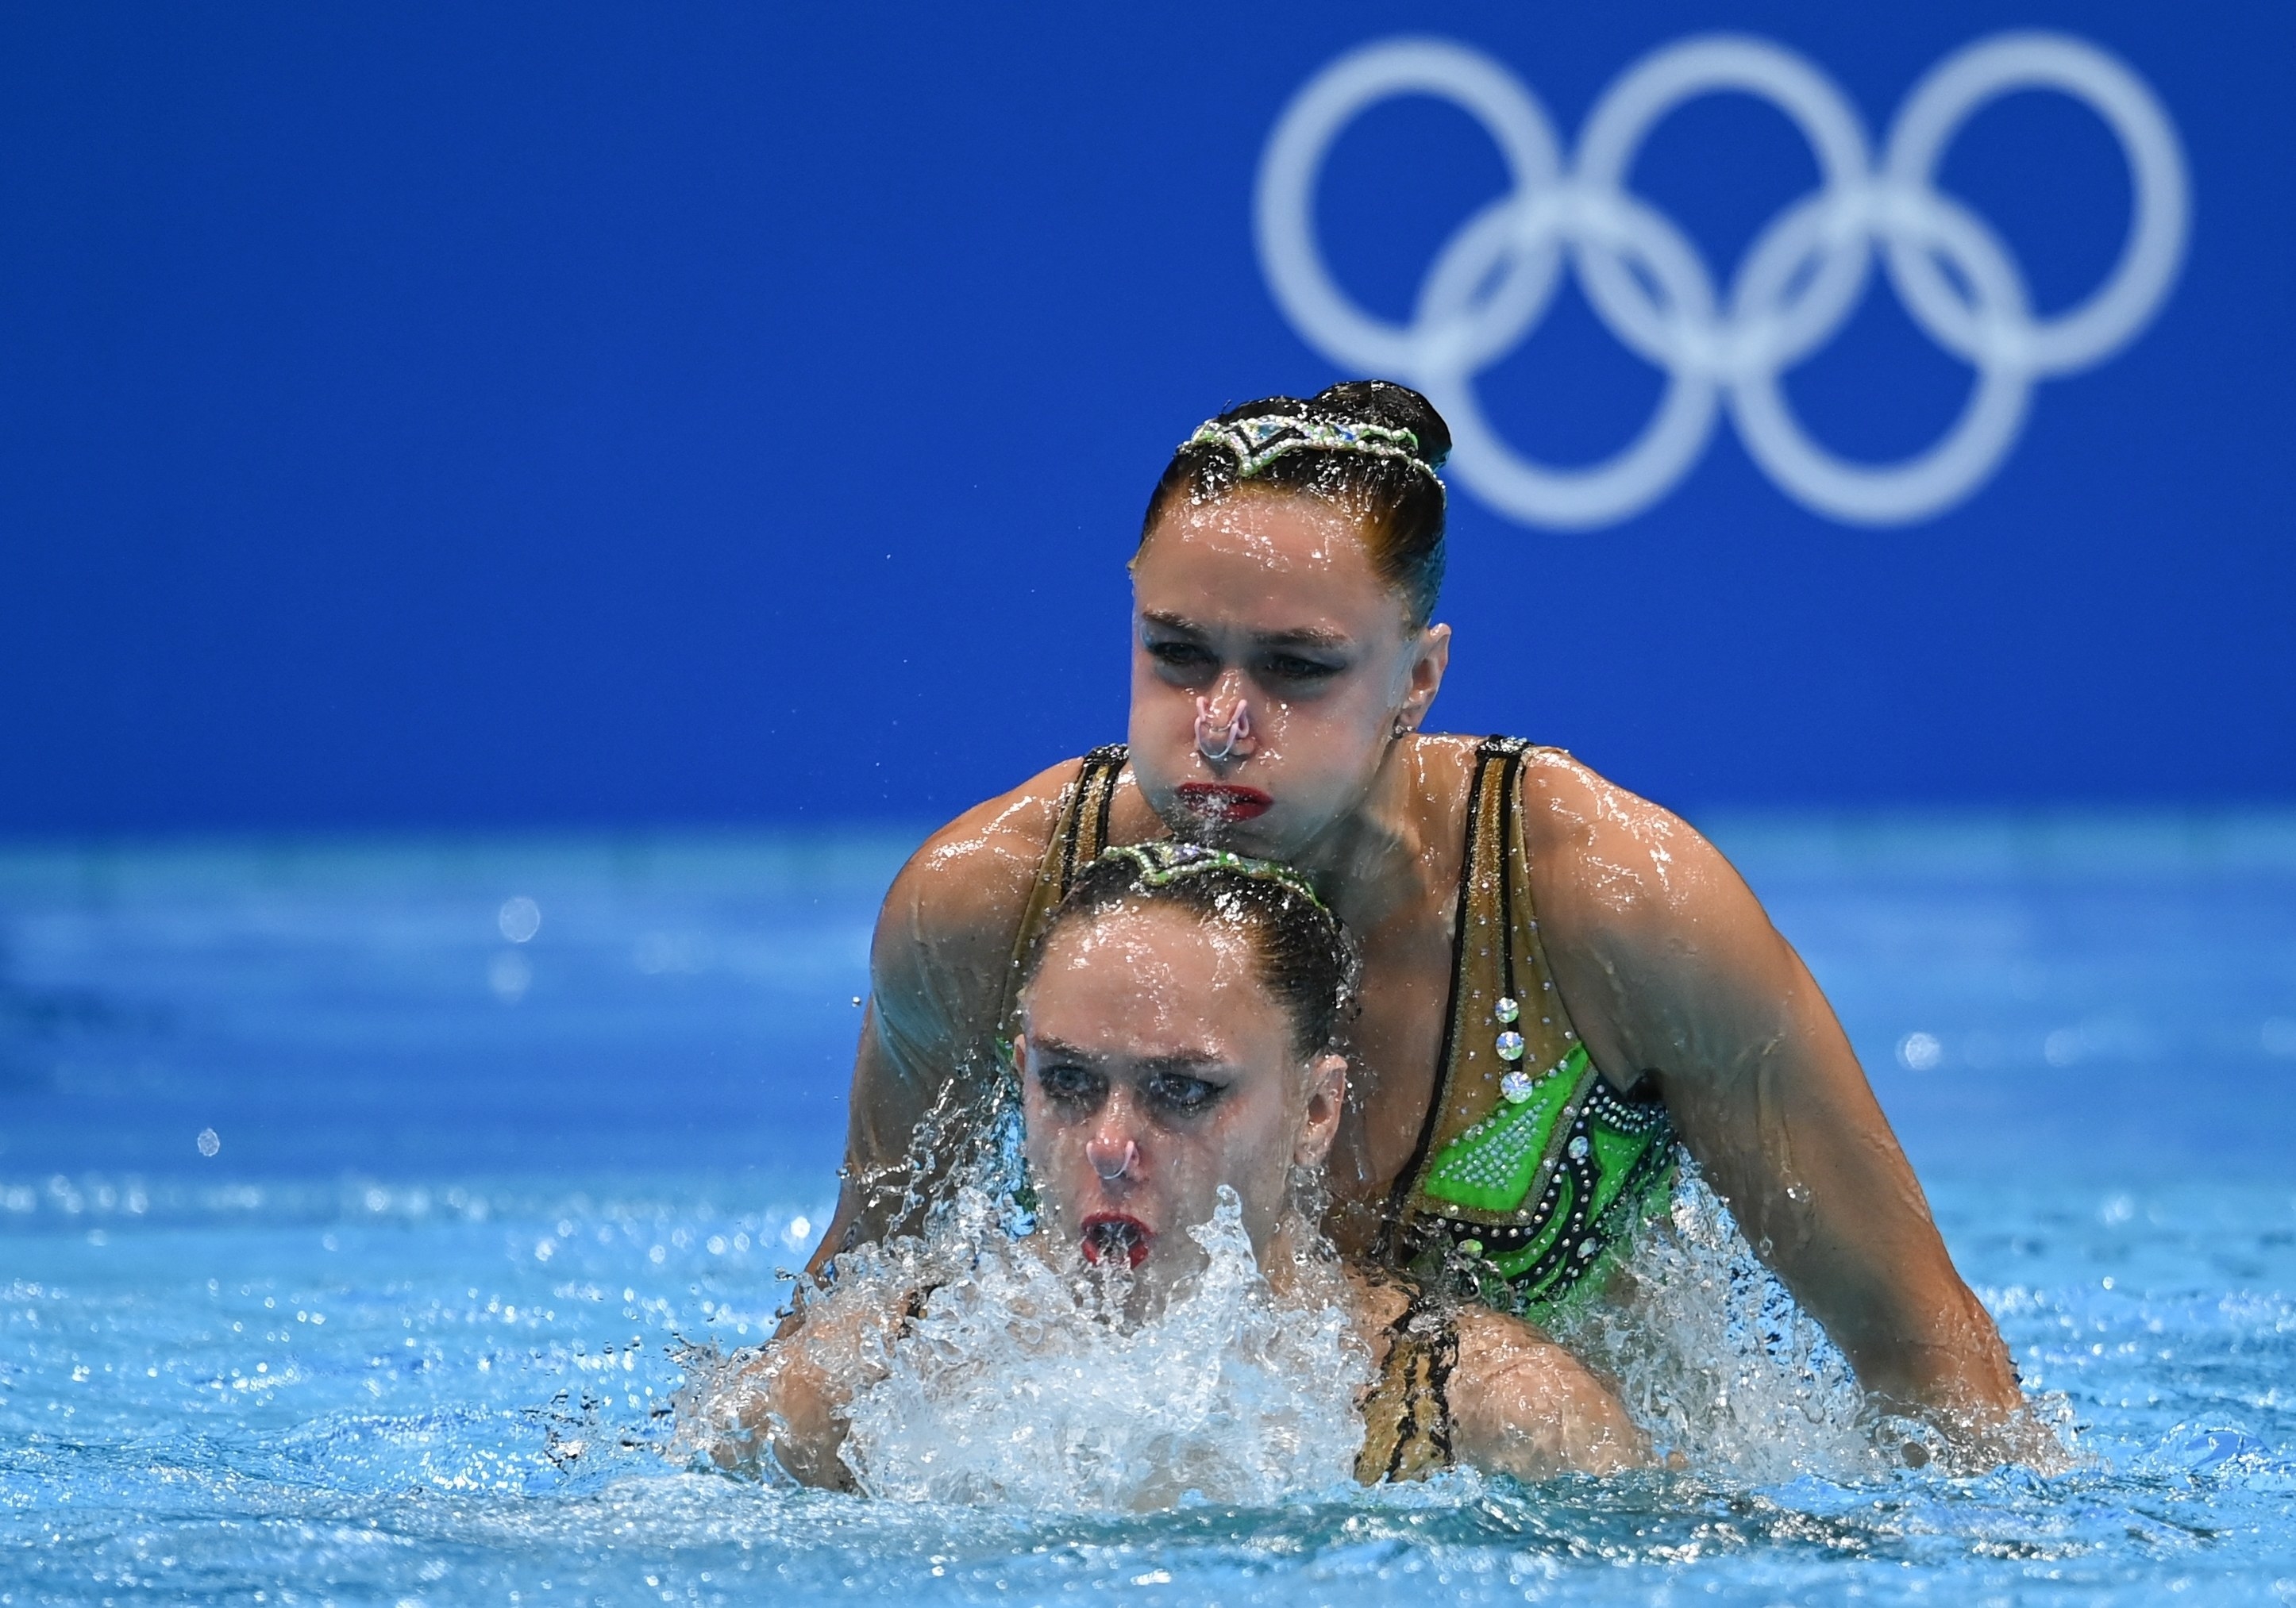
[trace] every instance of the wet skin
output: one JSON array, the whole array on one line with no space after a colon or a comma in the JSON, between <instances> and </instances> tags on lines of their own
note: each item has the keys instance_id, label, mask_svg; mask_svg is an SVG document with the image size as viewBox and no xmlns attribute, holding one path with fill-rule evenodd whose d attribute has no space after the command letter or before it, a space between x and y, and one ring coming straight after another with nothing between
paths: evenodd
<instances>
[{"instance_id":1,"label":"wet skin","mask_svg":"<svg viewBox=\"0 0 2296 1608\"><path fill-rule=\"evenodd\" d=\"M1153 1311L1177 1281L1202 1267L1205 1253L1185 1230L1211 1220L1222 1185L1236 1189L1254 1247L1265 1251L1284 1217L1290 1169L1321 1165L1339 1126L1346 1083L1344 1059L1329 1054L1302 1058L1283 1015L1259 983L1250 933L1232 925L1202 925L1184 910L1127 906L1055 932L1023 1003L1026 1029L1016 1040L1029 1171L1043 1197L1043 1230L1050 1242L1097 1261L1115 1239L1136 1256L1137 1309Z\"/></svg>"},{"instance_id":2,"label":"wet skin","mask_svg":"<svg viewBox=\"0 0 2296 1608\"><path fill-rule=\"evenodd\" d=\"M1332 1153L1330 1233L1346 1249L1365 1249L1435 1092L1474 739L1417 735L1448 662L1447 627L1413 627L1345 511L1310 497L1247 488L1213 503L1177 505L1152 533L1136 563L1131 759L1110 816L1114 843L1177 833L1287 861L1308 873L1365 949L1363 1011L1343 1049L1355 1073ZM1867 1391L1980 1446L2021 1403L2014 1374L1991 1320L1954 1269L1915 1180L1837 1020L1806 968L1726 859L1685 823L1559 754L1533 754L1524 765L1524 827L1542 936L1565 1005L1597 1068L1621 1090L1646 1079L1666 1102L1683 1140L1758 1250L1849 1357ZM1076 762L1070 759L950 823L918 851L890 891L873 948L873 988L854 1073L846 1191L815 1261L881 1234L876 1182L902 1172L916 1126L951 1090L978 1090L998 1075L992 1042L1016 929ZM1225 716L1239 698L1250 703L1251 738L1218 763L1196 749L1197 698ZM1270 802L1249 819L1200 804L1190 787L1251 788Z\"/></svg>"}]
</instances>

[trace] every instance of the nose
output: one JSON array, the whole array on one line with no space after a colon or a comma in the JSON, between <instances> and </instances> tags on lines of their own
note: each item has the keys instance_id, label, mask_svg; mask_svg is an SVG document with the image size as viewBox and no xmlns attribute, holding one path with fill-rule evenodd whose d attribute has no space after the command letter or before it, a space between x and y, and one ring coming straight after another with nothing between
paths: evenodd
<instances>
[{"instance_id":1,"label":"nose","mask_svg":"<svg viewBox=\"0 0 2296 1608\"><path fill-rule=\"evenodd\" d=\"M1086 1158L1102 1183L1111 1183L1136 1172L1140 1157L1136 1142L1128 1136L1116 1135L1103 1130L1088 1140L1086 1148Z\"/></svg>"},{"instance_id":2,"label":"nose","mask_svg":"<svg viewBox=\"0 0 2296 1608\"><path fill-rule=\"evenodd\" d=\"M1214 763L1247 757L1257 748L1248 700L1242 697L1241 682L1232 675L1222 679L1211 696L1196 698L1194 731L1196 747L1204 758Z\"/></svg>"}]
</instances>

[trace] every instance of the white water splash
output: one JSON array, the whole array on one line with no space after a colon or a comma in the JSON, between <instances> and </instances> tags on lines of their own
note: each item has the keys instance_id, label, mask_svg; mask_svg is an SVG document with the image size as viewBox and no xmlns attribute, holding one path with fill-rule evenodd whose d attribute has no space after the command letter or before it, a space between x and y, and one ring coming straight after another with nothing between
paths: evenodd
<instances>
[{"instance_id":1,"label":"white water splash","mask_svg":"<svg viewBox=\"0 0 2296 1608\"><path fill-rule=\"evenodd\" d=\"M1062 1276L1027 1245L987 1245L968 1277L942 1286L886 1354L887 1373L859 1393L851 1408L845 1460L869 1493L906 1499L1062 1508L1160 1509L1190 1498L1257 1505L1347 1484L1364 1435L1354 1401L1369 1377L1368 1356L1332 1284L1307 1279L1303 1300L1278 1296L1258 1269L1234 1194L1224 1188L1212 1220L1191 1231L1210 1262L1151 1322L1121 1325L1088 1310L1090 1283Z\"/></svg>"},{"instance_id":2,"label":"white water splash","mask_svg":"<svg viewBox=\"0 0 2296 1608\"><path fill-rule=\"evenodd\" d=\"M1691 1470L1760 1485L1811 1474L1839 1481L1876 1478L1935 1459L1973 1471L2006 1459L2052 1472L2078 1460L2062 1399L2042 1397L2010 1424L1948 1438L1934 1424L1880 1413L1859 1387L1850 1363L1749 1246L1727 1205L1705 1184L1693 1162L1681 1156L1669 1212L1638 1235L1606 1300L1587 1302L1552 1325L1555 1337L1613 1383L1628 1410L1662 1453L1673 1450Z\"/></svg>"},{"instance_id":3,"label":"white water splash","mask_svg":"<svg viewBox=\"0 0 2296 1608\"><path fill-rule=\"evenodd\" d=\"M1879 1471L1879 1457L1863 1394L1845 1358L1754 1254L1725 1204L1683 1157L1668 1217L1646 1226L1630 1248L1608 1299L1587 1300L1551 1326L1557 1338L1613 1383L1627 1408L1660 1450L1677 1452L1692 1469L1767 1482L1808 1473L1850 1479Z\"/></svg>"},{"instance_id":4,"label":"white water splash","mask_svg":"<svg viewBox=\"0 0 2296 1608\"><path fill-rule=\"evenodd\" d=\"M1257 1505L1347 1486L1364 1432L1355 1406L1370 1376L1368 1353L1349 1314L1347 1292L1319 1237L1281 1294L1261 1276L1229 1191L1210 1223L1191 1230L1209 1262L1152 1322L1114 1321L1123 1300L1106 1275L1051 1266L1037 1242L1013 1241L986 1192L968 1188L926 1236L841 1258L836 1287L814 1300L890 1312L920 1289L931 1291L915 1318L840 1366L855 1386L842 1457L862 1491L894 1499L1073 1510L1155 1510L1192 1498ZM2006 1458L2049 1470L2074 1457L2062 1401L2046 1400L2017 1424L1957 1447L1933 1426L1876 1412L1844 1357L1756 1256L1726 1206L1684 1158L1669 1212L1636 1237L1611 1288L1549 1323L1554 1335L1611 1384L1658 1450L1690 1471L1758 1486L1812 1475L1843 1482L1882 1478L1935 1457L1973 1470ZM709 1455L703 1424L734 1425L742 1358L690 1371L680 1441Z\"/></svg>"},{"instance_id":5,"label":"white water splash","mask_svg":"<svg viewBox=\"0 0 2296 1608\"><path fill-rule=\"evenodd\" d=\"M1052 1509L1156 1511L1194 1499L1258 1506L1349 1486L1364 1433L1355 1403L1370 1378L1369 1353L1349 1313L1344 1283L1322 1246L1286 1268L1285 1290L1273 1289L1257 1264L1234 1192L1223 1188L1211 1220L1188 1231L1207 1254L1206 1267L1176 1290L1160 1315L1141 1322L1120 1319L1128 1276L1053 1265L1040 1241L1011 1239L985 1193L974 1189L922 1240L901 1240L840 1258L835 1286L808 1303L826 1330L839 1311L899 1311L918 1290L929 1292L915 1316L831 1363L852 1388L840 1458L862 1492L894 1499ZM745 1359L690 1359L676 1448L706 1461L746 1465L758 1451L744 1432Z\"/></svg>"}]
</instances>

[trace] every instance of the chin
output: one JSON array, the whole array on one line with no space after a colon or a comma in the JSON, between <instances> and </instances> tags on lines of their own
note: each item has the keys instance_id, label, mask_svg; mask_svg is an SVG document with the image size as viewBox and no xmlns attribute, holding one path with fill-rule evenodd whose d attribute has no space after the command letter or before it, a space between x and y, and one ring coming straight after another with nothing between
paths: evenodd
<instances>
[{"instance_id":1,"label":"chin","mask_svg":"<svg viewBox=\"0 0 2296 1608\"><path fill-rule=\"evenodd\" d=\"M1162 824L1177 838L1228 850L1256 858L1280 858L1270 828L1275 825L1275 810L1244 820L1219 812L1193 808L1175 793L1155 807Z\"/></svg>"},{"instance_id":2,"label":"chin","mask_svg":"<svg viewBox=\"0 0 2296 1608\"><path fill-rule=\"evenodd\" d=\"M1267 843L1265 835L1240 823L1226 821L1177 809L1163 820L1176 838L1229 851L1254 859L1277 858Z\"/></svg>"}]
</instances>

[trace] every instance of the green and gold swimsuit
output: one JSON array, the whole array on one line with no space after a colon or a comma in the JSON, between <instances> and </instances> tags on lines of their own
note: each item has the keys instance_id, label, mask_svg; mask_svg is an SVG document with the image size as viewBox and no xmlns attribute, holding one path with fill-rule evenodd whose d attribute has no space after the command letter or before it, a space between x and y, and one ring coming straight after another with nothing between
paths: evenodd
<instances>
[{"instance_id":1,"label":"green and gold swimsuit","mask_svg":"<svg viewBox=\"0 0 2296 1608\"><path fill-rule=\"evenodd\" d=\"M1518 739L1490 738L1480 745L1470 798L1440 1077L1412 1160L1397 1180L1381 1243L1387 1260L1431 1272L1430 1261L1472 1267L1486 1301L1536 1317L1584 1287L1666 1195L1672 1173L1673 1127L1660 1101L1621 1095L1593 1065L1555 987L1538 932L1521 818L1522 761L1530 746Z\"/></svg>"},{"instance_id":2,"label":"green and gold swimsuit","mask_svg":"<svg viewBox=\"0 0 2296 1608\"><path fill-rule=\"evenodd\" d=\"M1660 1100L1620 1094L1591 1063L1554 986L1538 933L1521 824L1521 770L1528 742L1496 736L1480 744L1471 789L1439 1082L1411 1160L1396 1182L1377 1245L1382 1261L1429 1279L1464 1269L1487 1302L1535 1318L1594 1285L1642 1220L1665 1201L1673 1171L1673 1127ZM1019 965L1049 911L1106 844L1111 802L1128 750L1117 744L1092 751L1066 790L1018 936L1004 1021L1007 1037L1017 1023Z\"/></svg>"}]
</instances>

